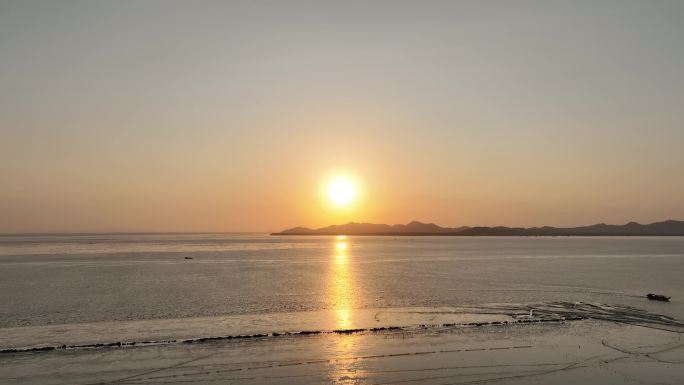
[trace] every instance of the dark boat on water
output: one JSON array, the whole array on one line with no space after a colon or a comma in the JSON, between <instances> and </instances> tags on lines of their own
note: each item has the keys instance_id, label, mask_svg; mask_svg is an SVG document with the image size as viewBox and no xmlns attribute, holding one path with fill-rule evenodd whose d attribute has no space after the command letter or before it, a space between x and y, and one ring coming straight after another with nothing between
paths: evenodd
<instances>
[{"instance_id":1,"label":"dark boat on water","mask_svg":"<svg viewBox=\"0 0 684 385\"><path fill-rule=\"evenodd\" d=\"M669 302L669 301L671 297L665 296L665 295L649 293L646 297L651 300L655 300L660 301Z\"/></svg>"}]
</instances>

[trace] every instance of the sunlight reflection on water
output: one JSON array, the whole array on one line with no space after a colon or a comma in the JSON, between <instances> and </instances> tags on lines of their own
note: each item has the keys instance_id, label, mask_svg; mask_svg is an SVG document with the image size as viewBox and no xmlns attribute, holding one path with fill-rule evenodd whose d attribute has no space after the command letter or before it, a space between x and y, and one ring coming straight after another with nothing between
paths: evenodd
<instances>
[{"instance_id":1,"label":"sunlight reflection on water","mask_svg":"<svg viewBox=\"0 0 684 385\"><path fill-rule=\"evenodd\" d=\"M350 270L347 251L348 249L348 241L344 238L338 237L334 245L334 256L331 271L331 288L330 293L331 301L336 317L336 324L338 329L347 329L351 327L352 323L352 306L354 302L352 286L352 277Z\"/></svg>"},{"instance_id":2,"label":"sunlight reflection on water","mask_svg":"<svg viewBox=\"0 0 684 385\"><path fill-rule=\"evenodd\" d=\"M336 237L333 246L333 256L331 264L331 270L330 303L332 304L335 324L337 329L351 329L355 327L353 306L358 302L356 297L358 292L355 288L353 269L351 264L350 245L348 238L342 235ZM342 356L353 356L356 352L355 339L350 335L341 334L337 336L336 349L338 354ZM356 372L362 368L350 368L337 362L332 369L331 378L335 378L343 381L349 377L350 371Z\"/></svg>"}]
</instances>

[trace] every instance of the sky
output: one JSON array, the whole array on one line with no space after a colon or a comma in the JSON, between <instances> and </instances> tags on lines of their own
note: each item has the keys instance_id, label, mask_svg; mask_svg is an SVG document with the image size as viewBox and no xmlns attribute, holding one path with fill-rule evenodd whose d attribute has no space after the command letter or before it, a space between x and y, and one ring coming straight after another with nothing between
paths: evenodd
<instances>
[{"instance_id":1,"label":"sky","mask_svg":"<svg viewBox=\"0 0 684 385\"><path fill-rule=\"evenodd\" d=\"M684 218L684 2L678 1L102 1L0 1L0 232L275 231L300 225L314 227L347 222L404 223L415 220L446 225L566 226ZM358 192L353 205L334 208L322 195L326 180L341 175L354 179Z\"/></svg>"}]
</instances>

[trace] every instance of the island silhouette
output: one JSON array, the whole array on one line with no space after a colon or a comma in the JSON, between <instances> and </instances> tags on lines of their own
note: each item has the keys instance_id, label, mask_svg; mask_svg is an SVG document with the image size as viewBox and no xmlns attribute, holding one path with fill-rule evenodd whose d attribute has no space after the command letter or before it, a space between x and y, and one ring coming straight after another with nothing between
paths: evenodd
<instances>
[{"instance_id":1,"label":"island silhouette","mask_svg":"<svg viewBox=\"0 0 684 385\"><path fill-rule=\"evenodd\" d=\"M586 226L564 228L547 226L539 227L512 227L498 226L494 227L478 226L473 227L467 226L452 228L439 226L433 223L424 223L417 221L413 221L404 225L399 223L395 225L351 222L339 225L333 225L316 229L312 229L304 227L297 227L270 234L274 235L367 235L390 236L684 236L684 221L672 220L667 220L648 224L640 224L636 222L630 222L623 225L611 225L603 223Z\"/></svg>"}]
</instances>

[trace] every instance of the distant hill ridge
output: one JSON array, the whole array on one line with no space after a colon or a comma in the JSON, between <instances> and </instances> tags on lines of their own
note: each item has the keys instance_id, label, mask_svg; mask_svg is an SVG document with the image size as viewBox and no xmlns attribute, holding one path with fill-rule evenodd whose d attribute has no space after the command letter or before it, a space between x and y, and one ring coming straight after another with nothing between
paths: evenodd
<instances>
[{"instance_id":1,"label":"distant hill ridge","mask_svg":"<svg viewBox=\"0 0 684 385\"><path fill-rule=\"evenodd\" d=\"M506 227L502 226L492 227L470 227L466 226L454 228L441 227L433 223L424 223L417 221L413 221L405 225L399 224L392 225L384 224L360 223L351 222L346 224L329 226L316 229L311 229L303 227L294 227L271 235L383 235L392 236L415 235L425 236L430 235L463 236L684 236L684 221L668 220L649 224L640 224L634 221L623 225L610 225L603 223L587 226L564 228L551 227L547 226L526 228L520 227Z\"/></svg>"}]
</instances>

